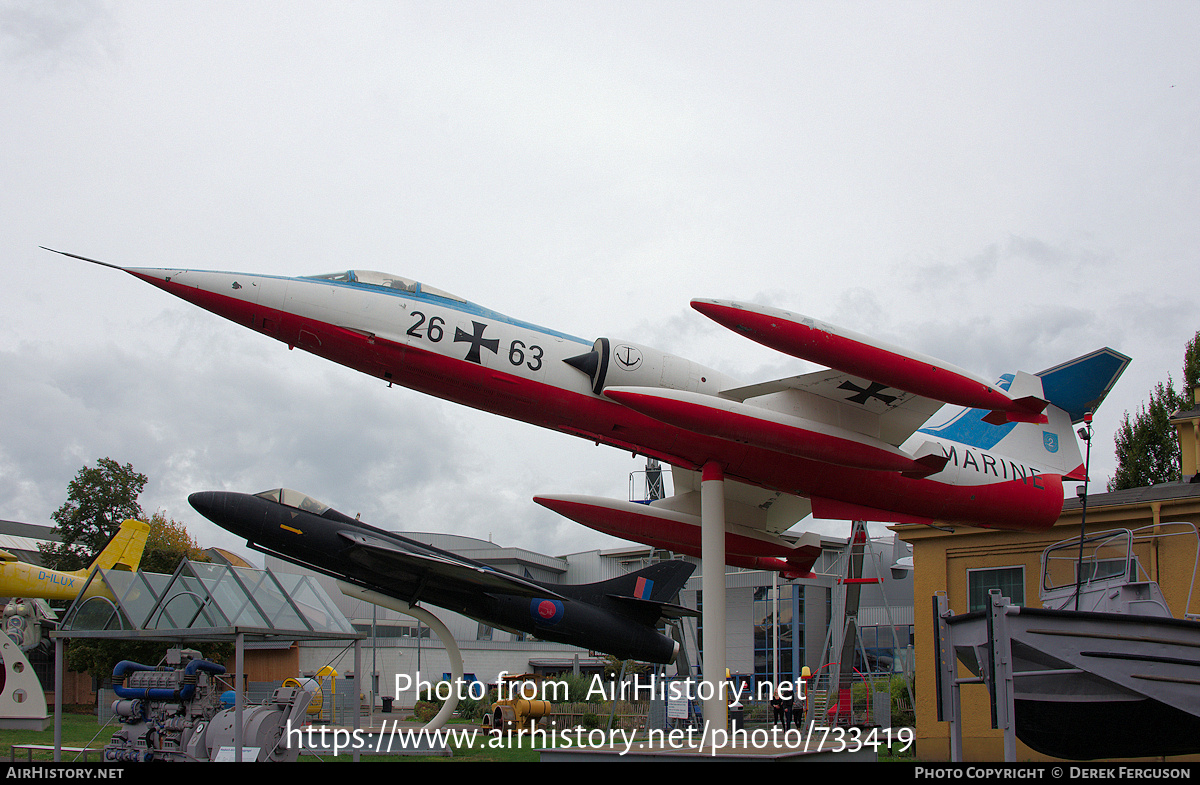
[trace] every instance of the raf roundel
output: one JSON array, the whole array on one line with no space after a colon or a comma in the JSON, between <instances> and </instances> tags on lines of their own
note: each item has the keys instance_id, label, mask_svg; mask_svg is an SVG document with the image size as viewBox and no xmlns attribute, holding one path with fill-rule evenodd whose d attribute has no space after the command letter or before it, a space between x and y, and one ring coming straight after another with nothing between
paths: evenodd
<instances>
[{"instance_id":1,"label":"raf roundel","mask_svg":"<svg viewBox=\"0 0 1200 785\"><path fill-rule=\"evenodd\" d=\"M547 624L555 624L562 620L564 608L562 603L558 601L549 599L538 599L536 598L531 601L530 608L531 615L537 622Z\"/></svg>"}]
</instances>

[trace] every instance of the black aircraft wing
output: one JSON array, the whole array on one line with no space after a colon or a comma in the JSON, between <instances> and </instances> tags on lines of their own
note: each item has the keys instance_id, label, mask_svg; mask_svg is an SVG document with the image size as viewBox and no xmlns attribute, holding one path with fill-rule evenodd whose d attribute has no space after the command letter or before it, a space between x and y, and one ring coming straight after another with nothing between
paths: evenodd
<instances>
[{"instance_id":1,"label":"black aircraft wing","mask_svg":"<svg viewBox=\"0 0 1200 785\"><path fill-rule=\"evenodd\" d=\"M415 552L400 545L355 532L340 531L339 536L349 542L352 549L359 551L373 563L387 569L389 577L411 576L417 578L435 577L442 580L461 583L464 590L486 591L521 596L567 599L551 589L519 577L465 561L449 559L436 554Z\"/></svg>"}]
</instances>

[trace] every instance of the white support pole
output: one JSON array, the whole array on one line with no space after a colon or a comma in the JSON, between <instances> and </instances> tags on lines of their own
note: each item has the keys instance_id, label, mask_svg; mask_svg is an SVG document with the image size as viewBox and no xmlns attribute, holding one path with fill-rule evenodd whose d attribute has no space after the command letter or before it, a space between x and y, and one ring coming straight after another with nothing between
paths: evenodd
<instances>
[{"instance_id":1,"label":"white support pole","mask_svg":"<svg viewBox=\"0 0 1200 785\"><path fill-rule=\"evenodd\" d=\"M411 605L401 600L339 580L337 585L344 594L411 616L423 622L436 633L445 646L451 669L451 681L454 687L438 714L423 727L427 730L435 730L440 728L450 719L456 708L463 685L463 662L461 653L454 638L441 620L427 610L419 606Z\"/></svg>"},{"instance_id":2,"label":"white support pole","mask_svg":"<svg viewBox=\"0 0 1200 785\"><path fill-rule=\"evenodd\" d=\"M62 732L62 710L64 661L65 638L55 638L54 660L55 676L55 684L60 686L55 691L54 729L54 747L53 762L61 762Z\"/></svg>"},{"instance_id":3,"label":"white support pole","mask_svg":"<svg viewBox=\"0 0 1200 785\"><path fill-rule=\"evenodd\" d=\"M356 639L354 643L354 683L355 695L362 695L361 660L362 660L361 641ZM353 703L353 728L356 733L361 727L360 701L356 700ZM360 762L360 752L357 746L353 750L352 761Z\"/></svg>"},{"instance_id":4,"label":"white support pole","mask_svg":"<svg viewBox=\"0 0 1200 785\"><path fill-rule=\"evenodd\" d=\"M726 677L726 609L724 480L723 468L711 460L703 466L701 489L701 586L703 594L703 683L702 703L705 722L713 729L724 731L727 727L728 713L724 685Z\"/></svg>"},{"instance_id":5,"label":"white support pole","mask_svg":"<svg viewBox=\"0 0 1200 785\"><path fill-rule=\"evenodd\" d=\"M234 676L235 688L234 754L234 762L243 762L243 748L244 740L243 733L244 699L243 695L245 686L243 682L244 667L245 635L243 631L237 631L235 635L235 672Z\"/></svg>"}]
</instances>

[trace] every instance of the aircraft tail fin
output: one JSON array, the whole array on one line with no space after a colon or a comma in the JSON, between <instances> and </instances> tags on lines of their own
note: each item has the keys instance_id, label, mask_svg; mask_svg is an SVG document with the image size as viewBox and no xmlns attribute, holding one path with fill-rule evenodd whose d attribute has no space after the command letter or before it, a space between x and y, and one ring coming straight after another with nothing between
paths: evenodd
<instances>
[{"instance_id":1,"label":"aircraft tail fin","mask_svg":"<svg viewBox=\"0 0 1200 785\"><path fill-rule=\"evenodd\" d=\"M630 615L649 624L657 624L661 618L678 618L688 615L695 615L695 611L671 602L696 568L695 564L681 560L671 560L658 563L633 573L593 585L594 588L603 589L606 597L625 607Z\"/></svg>"},{"instance_id":2,"label":"aircraft tail fin","mask_svg":"<svg viewBox=\"0 0 1200 785\"><path fill-rule=\"evenodd\" d=\"M677 594L697 567L694 563L681 560L670 560L653 564L638 571L600 582L569 587L561 587L564 594L572 594L593 602L602 600L615 601L625 609L630 616L651 625L656 624L661 617L675 617L692 613L687 609L672 604Z\"/></svg>"},{"instance_id":3,"label":"aircraft tail fin","mask_svg":"<svg viewBox=\"0 0 1200 785\"><path fill-rule=\"evenodd\" d=\"M1104 348L1033 375L1021 373L1004 375L997 384L1000 388L1037 396L1049 402L1045 410L1046 422L997 421L990 412L980 409L946 407L946 415L920 429L924 433L984 451L994 451L1016 461L1020 465L994 466L997 476L1026 469L1063 475L1065 479L1081 481L1085 479L1083 460L1073 425L1083 420L1087 412L1095 412L1131 360L1112 349ZM964 454L950 456L951 462L981 459Z\"/></svg>"},{"instance_id":4,"label":"aircraft tail fin","mask_svg":"<svg viewBox=\"0 0 1200 785\"><path fill-rule=\"evenodd\" d=\"M118 531L96 558L87 570L89 572L95 568L123 570L132 572L138 570L151 526L144 522L130 519L122 522Z\"/></svg>"},{"instance_id":5,"label":"aircraft tail fin","mask_svg":"<svg viewBox=\"0 0 1200 785\"><path fill-rule=\"evenodd\" d=\"M635 572L590 585L590 589L612 596L620 596L661 603L672 601L696 568L695 564L681 560L670 560L656 563Z\"/></svg>"},{"instance_id":6,"label":"aircraft tail fin","mask_svg":"<svg viewBox=\"0 0 1200 785\"><path fill-rule=\"evenodd\" d=\"M1046 399L1069 415L1071 423L1076 424L1082 421L1086 412L1095 412L1131 361L1128 357L1107 347L1038 373Z\"/></svg>"}]
</instances>

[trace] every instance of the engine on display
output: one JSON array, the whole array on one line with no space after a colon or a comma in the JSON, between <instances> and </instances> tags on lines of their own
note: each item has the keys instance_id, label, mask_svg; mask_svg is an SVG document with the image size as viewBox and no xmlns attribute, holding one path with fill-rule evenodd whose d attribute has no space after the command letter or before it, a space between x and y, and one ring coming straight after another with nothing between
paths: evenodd
<instances>
[{"instance_id":1,"label":"engine on display","mask_svg":"<svg viewBox=\"0 0 1200 785\"><path fill-rule=\"evenodd\" d=\"M170 649L163 666L148 666L123 660L114 668L113 687L116 697L111 708L120 726L104 749L104 760L112 762L199 762L215 760L222 748L233 750L236 739L236 710L222 701L223 686L218 679L226 668L203 659L198 651L186 649ZM287 762L297 759L299 750L286 748L286 728L302 725L312 693L300 685L277 688L268 703L243 707L241 720L243 760Z\"/></svg>"}]
</instances>

